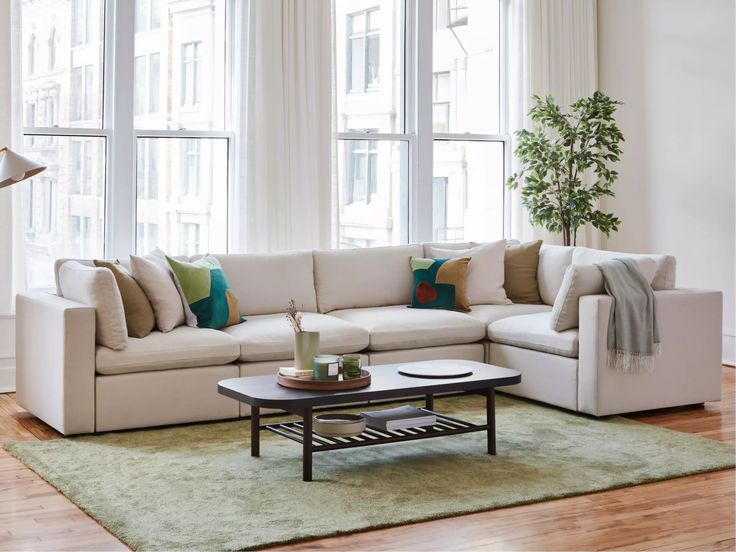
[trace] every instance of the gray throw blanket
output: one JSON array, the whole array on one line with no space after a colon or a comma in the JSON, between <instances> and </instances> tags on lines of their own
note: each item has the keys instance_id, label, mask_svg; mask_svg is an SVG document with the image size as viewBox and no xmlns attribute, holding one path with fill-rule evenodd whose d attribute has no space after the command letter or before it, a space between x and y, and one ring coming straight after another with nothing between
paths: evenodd
<instances>
[{"instance_id":1,"label":"gray throw blanket","mask_svg":"<svg viewBox=\"0 0 736 552\"><path fill-rule=\"evenodd\" d=\"M624 372L647 370L651 370L654 358L659 355L659 340L655 312L654 295L651 287L639 270L637 262L630 258L618 258L613 260L595 264L603 274L605 291L611 296L613 302L610 315L607 335L608 365Z\"/></svg>"}]
</instances>

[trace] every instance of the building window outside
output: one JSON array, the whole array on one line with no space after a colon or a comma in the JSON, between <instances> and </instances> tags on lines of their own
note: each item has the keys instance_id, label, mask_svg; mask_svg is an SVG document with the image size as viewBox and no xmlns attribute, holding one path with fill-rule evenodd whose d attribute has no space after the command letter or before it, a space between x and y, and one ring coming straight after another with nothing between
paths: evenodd
<instances>
[{"instance_id":1,"label":"building window outside","mask_svg":"<svg viewBox=\"0 0 736 552\"><path fill-rule=\"evenodd\" d=\"M444 72L438 72L433 74L433 132L449 132L450 126L450 87L451 83L449 70Z\"/></svg>"},{"instance_id":2,"label":"building window outside","mask_svg":"<svg viewBox=\"0 0 736 552\"><path fill-rule=\"evenodd\" d=\"M149 113L154 114L160 112L160 53L154 53L149 55L148 93L149 97L148 108Z\"/></svg>"},{"instance_id":3,"label":"building window outside","mask_svg":"<svg viewBox=\"0 0 736 552\"><path fill-rule=\"evenodd\" d=\"M53 26L50 33L49 32L47 55L47 66L49 71L55 70L56 66L56 30Z\"/></svg>"},{"instance_id":4,"label":"building window outside","mask_svg":"<svg viewBox=\"0 0 736 552\"><path fill-rule=\"evenodd\" d=\"M161 25L161 2L164 0L136 0L135 11L135 32L137 33L160 29Z\"/></svg>"},{"instance_id":5,"label":"building window outside","mask_svg":"<svg viewBox=\"0 0 736 552\"><path fill-rule=\"evenodd\" d=\"M380 51L380 33L379 20L380 10L378 6L370 9L348 15L348 33L347 41L348 53L347 58L348 66L347 70L348 90L354 92L362 92L378 89L379 85Z\"/></svg>"},{"instance_id":6,"label":"building window outside","mask_svg":"<svg viewBox=\"0 0 736 552\"><path fill-rule=\"evenodd\" d=\"M201 149L201 140L195 138L193 139L186 139L182 141L182 161L181 165L182 169L181 180L181 195L185 197L190 196L198 196L200 191L199 186L199 181L201 158L202 154Z\"/></svg>"},{"instance_id":7,"label":"building window outside","mask_svg":"<svg viewBox=\"0 0 736 552\"><path fill-rule=\"evenodd\" d=\"M454 27L463 26L468 24L468 0L448 0L448 27Z\"/></svg>"},{"instance_id":8,"label":"building window outside","mask_svg":"<svg viewBox=\"0 0 736 552\"><path fill-rule=\"evenodd\" d=\"M28 40L27 49L27 71L28 75L33 75L35 72L36 45L35 34L32 34Z\"/></svg>"},{"instance_id":9,"label":"building window outside","mask_svg":"<svg viewBox=\"0 0 736 552\"><path fill-rule=\"evenodd\" d=\"M200 225L195 223L182 223L180 226L181 230L180 239L180 245L179 249L181 255L191 256L199 254L200 230Z\"/></svg>"},{"instance_id":10,"label":"building window outside","mask_svg":"<svg viewBox=\"0 0 736 552\"><path fill-rule=\"evenodd\" d=\"M201 53L202 45L200 41L181 44L181 106L199 104L200 73Z\"/></svg>"},{"instance_id":11,"label":"building window outside","mask_svg":"<svg viewBox=\"0 0 736 552\"><path fill-rule=\"evenodd\" d=\"M378 152L373 141L356 141L351 141L348 149L349 157L347 165L348 169L347 186L345 197L348 204L359 202L370 203L372 196L377 192L378 164Z\"/></svg>"}]
</instances>

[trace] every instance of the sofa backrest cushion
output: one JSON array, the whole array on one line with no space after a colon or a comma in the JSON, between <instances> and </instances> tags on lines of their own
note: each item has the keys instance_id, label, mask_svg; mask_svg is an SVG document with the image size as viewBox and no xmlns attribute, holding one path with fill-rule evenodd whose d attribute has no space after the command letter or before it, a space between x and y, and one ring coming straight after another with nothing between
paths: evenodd
<instances>
[{"instance_id":1,"label":"sofa backrest cushion","mask_svg":"<svg viewBox=\"0 0 736 552\"><path fill-rule=\"evenodd\" d=\"M238 299L240 312L243 316L280 313L285 311L291 298L299 309L306 312L317 312L317 301L315 293L313 259L311 250L297 250L291 251L268 253L234 254L214 255L221 265L232 291Z\"/></svg>"},{"instance_id":2,"label":"sofa backrest cushion","mask_svg":"<svg viewBox=\"0 0 736 552\"><path fill-rule=\"evenodd\" d=\"M110 269L86 266L76 262L71 261L63 264L59 271L59 283L63 296L71 300L93 307L95 311L95 335L97 343L115 350L120 350L126 348L128 337L125 316L121 295L114 276Z\"/></svg>"},{"instance_id":3,"label":"sofa backrest cushion","mask_svg":"<svg viewBox=\"0 0 736 552\"><path fill-rule=\"evenodd\" d=\"M469 249L480 244L473 242L427 242L422 244L423 250L424 250L423 255L426 258L432 258L431 253L433 249L456 250L460 250Z\"/></svg>"},{"instance_id":4,"label":"sofa backrest cushion","mask_svg":"<svg viewBox=\"0 0 736 552\"><path fill-rule=\"evenodd\" d=\"M469 249L449 249L430 247L425 246L425 252L429 258L436 259L449 258L470 257L471 261L468 270L467 296L471 305L492 304L510 304L504 288L504 259L506 247L506 240L478 245Z\"/></svg>"},{"instance_id":5,"label":"sofa backrest cushion","mask_svg":"<svg viewBox=\"0 0 736 552\"><path fill-rule=\"evenodd\" d=\"M626 257L632 258L636 260L643 258L648 258L653 260L655 264L654 276L650 280L651 285L654 290L662 290L675 289L676 269L676 258L670 255L654 254L638 254L599 250L582 247L576 247L573 252L572 263L579 265L590 265L615 258Z\"/></svg>"},{"instance_id":6,"label":"sofa backrest cushion","mask_svg":"<svg viewBox=\"0 0 736 552\"><path fill-rule=\"evenodd\" d=\"M410 257L423 257L423 248L421 244L370 248L362 249L314 250L314 280L319 311L323 313L340 309L410 304L413 290L413 277L409 262Z\"/></svg>"},{"instance_id":7,"label":"sofa backrest cushion","mask_svg":"<svg viewBox=\"0 0 736 552\"><path fill-rule=\"evenodd\" d=\"M567 267L572 263L573 247L565 246L543 244L540 250L537 272L537 277L539 288L539 294L544 304L553 305L556 297L560 289Z\"/></svg>"}]
</instances>

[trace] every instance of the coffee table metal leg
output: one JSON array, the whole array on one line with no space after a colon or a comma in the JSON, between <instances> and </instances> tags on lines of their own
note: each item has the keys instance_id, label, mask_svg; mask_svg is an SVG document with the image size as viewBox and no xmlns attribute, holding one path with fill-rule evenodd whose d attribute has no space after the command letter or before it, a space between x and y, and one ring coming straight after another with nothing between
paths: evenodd
<instances>
[{"instance_id":1,"label":"coffee table metal leg","mask_svg":"<svg viewBox=\"0 0 736 552\"><path fill-rule=\"evenodd\" d=\"M434 409L434 398L433 394L427 394L425 398L425 408L428 410L433 411Z\"/></svg>"},{"instance_id":2,"label":"coffee table metal leg","mask_svg":"<svg viewBox=\"0 0 736 552\"><path fill-rule=\"evenodd\" d=\"M312 481L312 408L309 407L304 409L303 430L303 481Z\"/></svg>"},{"instance_id":3,"label":"coffee table metal leg","mask_svg":"<svg viewBox=\"0 0 736 552\"><path fill-rule=\"evenodd\" d=\"M253 406L251 409L251 457L259 457L260 453L260 408Z\"/></svg>"},{"instance_id":4,"label":"coffee table metal leg","mask_svg":"<svg viewBox=\"0 0 736 552\"><path fill-rule=\"evenodd\" d=\"M486 393L487 424L488 427L487 432L487 436L488 454L495 455L496 453L496 440L495 417L495 388L489 388Z\"/></svg>"}]
</instances>

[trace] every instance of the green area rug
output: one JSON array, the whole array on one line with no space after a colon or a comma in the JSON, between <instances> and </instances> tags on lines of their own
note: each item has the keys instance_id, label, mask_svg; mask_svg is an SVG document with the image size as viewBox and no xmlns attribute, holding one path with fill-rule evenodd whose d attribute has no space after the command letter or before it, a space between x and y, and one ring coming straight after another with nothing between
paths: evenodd
<instances>
[{"instance_id":1,"label":"green area rug","mask_svg":"<svg viewBox=\"0 0 736 552\"><path fill-rule=\"evenodd\" d=\"M247 420L113 433L42 442L9 442L5 448L134 549L240 549L387 526L620 487L735 466L733 446L616 417L599 420L502 396L497 399L498 456L487 456L485 432L379 446L318 453L314 458L314 482L301 482L301 446L269 432L262 432L261 458L249 456L249 424ZM484 398L464 396L438 399L434 408L451 415L484 423Z\"/></svg>"}]
</instances>

